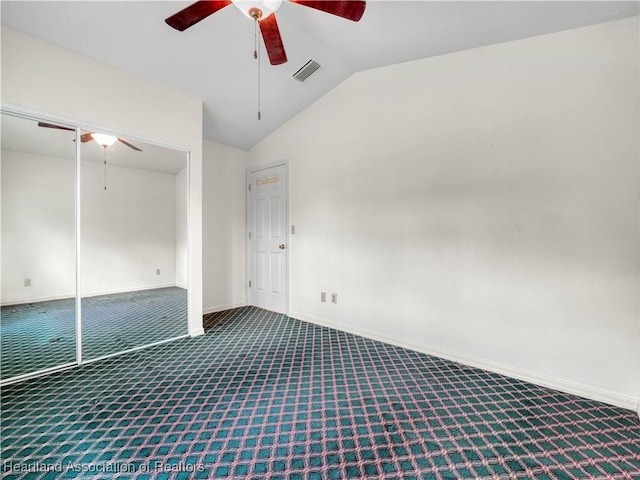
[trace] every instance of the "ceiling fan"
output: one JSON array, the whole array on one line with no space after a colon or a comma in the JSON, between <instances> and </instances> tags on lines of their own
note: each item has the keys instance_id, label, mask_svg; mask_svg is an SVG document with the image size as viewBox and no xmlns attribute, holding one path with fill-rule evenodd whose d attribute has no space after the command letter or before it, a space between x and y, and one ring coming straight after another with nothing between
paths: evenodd
<instances>
[{"instance_id":1,"label":"ceiling fan","mask_svg":"<svg viewBox=\"0 0 640 480\"><path fill-rule=\"evenodd\" d=\"M282 0L214 0L212 1L199 1L178 12L165 20L168 25L179 31L183 31L232 3L241 10L245 15L258 23L270 61L271 65L279 65L288 61L274 12L281 6ZM364 12L366 4L365 0L286 0L290 2L309 7L335 15L356 22L360 20Z\"/></svg>"},{"instance_id":2,"label":"ceiling fan","mask_svg":"<svg viewBox=\"0 0 640 480\"><path fill-rule=\"evenodd\" d=\"M81 135L81 142L86 143L90 141L95 141L102 146L109 146L116 141L121 143L136 151L143 151L134 145L123 139L118 137L107 136L94 132L88 132ZM75 131L75 129L68 127L53 124L44 122L38 122L38 127L51 128L70 131ZM104 141L105 141L109 144L105 145ZM112 143L110 139L114 139Z\"/></svg>"}]
</instances>

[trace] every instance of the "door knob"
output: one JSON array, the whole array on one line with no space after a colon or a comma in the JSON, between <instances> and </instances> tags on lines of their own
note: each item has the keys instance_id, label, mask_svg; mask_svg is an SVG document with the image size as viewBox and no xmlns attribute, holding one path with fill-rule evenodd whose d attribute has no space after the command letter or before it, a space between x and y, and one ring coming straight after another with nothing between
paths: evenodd
<instances>
[{"instance_id":1,"label":"door knob","mask_svg":"<svg viewBox=\"0 0 640 480\"><path fill-rule=\"evenodd\" d=\"M280 244L279 246L279 250L280 249L284 250L286 247L286 245L284 244Z\"/></svg>"}]
</instances>

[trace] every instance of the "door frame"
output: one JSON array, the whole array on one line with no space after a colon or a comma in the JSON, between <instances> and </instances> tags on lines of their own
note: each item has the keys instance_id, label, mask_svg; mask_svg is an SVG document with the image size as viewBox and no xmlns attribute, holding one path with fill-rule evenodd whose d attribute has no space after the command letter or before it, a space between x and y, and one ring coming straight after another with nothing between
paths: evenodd
<instances>
[{"instance_id":1,"label":"door frame","mask_svg":"<svg viewBox=\"0 0 640 480\"><path fill-rule=\"evenodd\" d=\"M290 176L289 159L273 162L258 166L252 167L247 169L245 183L246 205L245 231L246 247L246 275L245 288L247 304L251 306L249 281L251 280L251 264L250 260L251 252L251 245L249 237L251 213L251 193L249 189L251 182L251 175L255 173L277 167L283 166L286 172L287 180L284 185L286 198L285 205L286 241L287 248L285 249L286 261L285 298L285 310L282 314L289 315L290 311L290 292L291 280L290 269L291 257L290 253L291 245L291 234L289 204L289 200L290 190L289 186L290 182Z\"/></svg>"}]
</instances>

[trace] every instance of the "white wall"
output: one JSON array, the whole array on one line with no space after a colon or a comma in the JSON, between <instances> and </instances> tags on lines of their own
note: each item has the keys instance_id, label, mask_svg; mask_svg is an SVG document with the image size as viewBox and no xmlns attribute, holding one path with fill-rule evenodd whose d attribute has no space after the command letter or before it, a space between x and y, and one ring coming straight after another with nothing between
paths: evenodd
<instances>
[{"instance_id":1,"label":"white wall","mask_svg":"<svg viewBox=\"0 0 640 480\"><path fill-rule=\"evenodd\" d=\"M638 355L639 301L638 261L639 129L638 17L367 71L353 76L252 149L249 166L290 159L290 217L298 232L291 240L291 315L357 332L634 409L639 397ZM339 304L319 303L320 291L338 292Z\"/></svg>"},{"instance_id":2,"label":"white wall","mask_svg":"<svg viewBox=\"0 0 640 480\"><path fill-rule=\"evenodd\" d=\"M103 165L95 162L82 162L81 179L81 246L82 284L81 291L83 296L131 291L176 285L176 175L108 165L107 170L107 190L103 190L104 174ZM158 268L161 275L155 274Z\"/></svg>"},{"instance_id":3,"label":"white wall","mask_svg":"<svg viewBox=\"0 0 640 480\"><path fill-rule=\"evenodd\" d=\"M206 313L246 305L246 170L247 152L204 140L203 169L203 203L204 207L203 230L203 265L204 309Z\"/></svg>"},{"instance_id":4,"label":"white wall","mask_svg":"<svg viewBox=\"0 0 640 480\"><path fill-rule=\"evenodd\" d=\"M128 138L183 147L190 150L189 224L190 228L189 243L190 258L189 275L189 333L195 335L203 333L202 322L202 101L171 87L136 76L70 51L52 45L3 26L1 52L2 105L45 114L53 119L66 120L90 129L122 134Z\"/></svg>"},{"instance_id":5,"label":"white wall","mask_svg":"<svg viewBox=\"0 0 640 480\"><path fill-rule=\"evenodd\" d=\"M81 186L82 198L81 236L82 254L82 295L87 296L176 285L176 261L177 253L176 230L176 175L108 165L106 191L103 186L104 172L102 163L82 162ZM1 302L5 304L20 303L75 296L75 161L71 160L2 150L3 187L2 192L2 254L3 258ZM186 193L182 187L182 203L186 203ZM25 278L31 279L31 286L24 287Z\"/></svg>"},{"instance_id":6,"label":"white wall","mask_svg":"<svg viewBox=\"0 0 640 480\"><path fill-rule=\"evenodd\" d=\"M2 187L1 191L2 223L2 288L0 292L0 304L9 304L75 296L75 162L69 159L49 157L1 150ZM25 279L31 279L31 286L24 287Z\"/></svg>"}]
</instances>

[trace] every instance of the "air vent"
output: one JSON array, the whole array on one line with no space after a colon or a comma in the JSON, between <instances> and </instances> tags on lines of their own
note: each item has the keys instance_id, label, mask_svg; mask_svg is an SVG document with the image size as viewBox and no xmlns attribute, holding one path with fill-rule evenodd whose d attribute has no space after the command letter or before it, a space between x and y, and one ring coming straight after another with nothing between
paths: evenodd
<instances>
[{"instance_id":1,"label":"air vent","mask_svg":"<svg viewBox=\"0 0 640 480\"><path fill-rule=\"evenodd\" d=\"M293 74L293 78L301 82L304 81L317 70L320 68L320 64L319 64L313 60L309 60L306 64L301 67L298 71Z\"/></svg>"}]
</instances>

